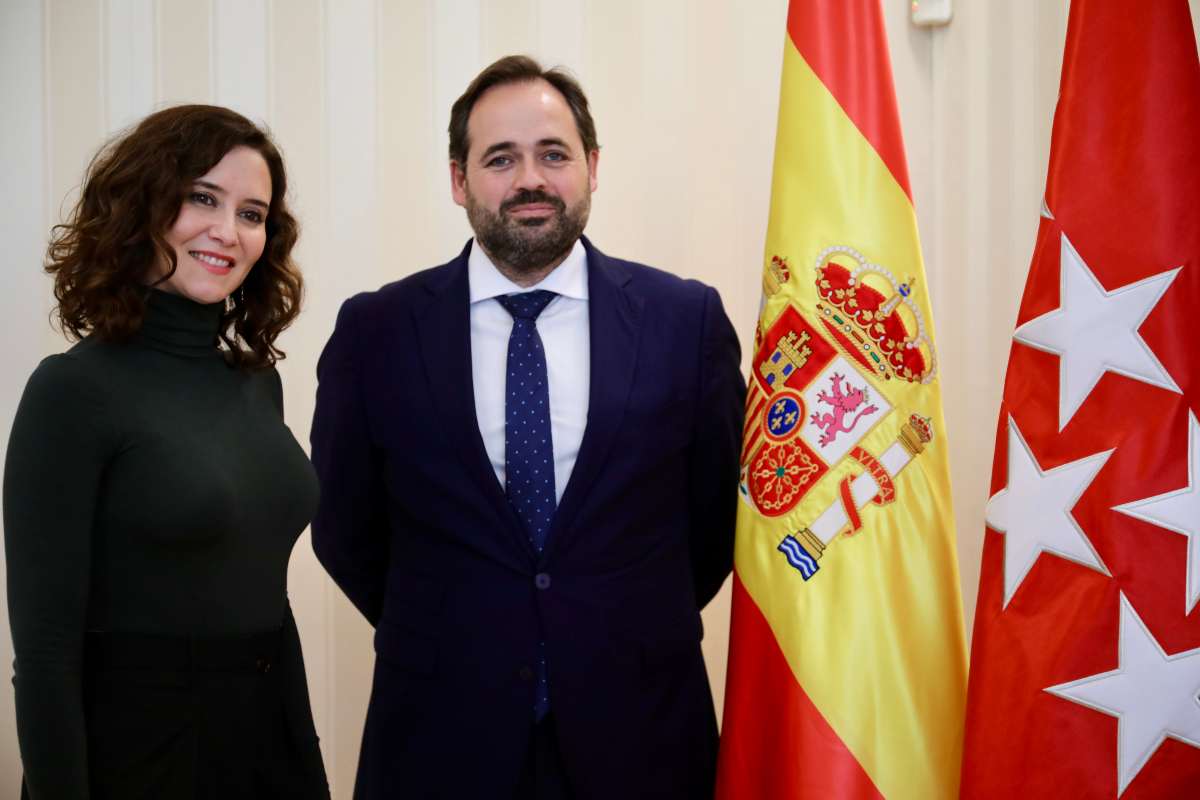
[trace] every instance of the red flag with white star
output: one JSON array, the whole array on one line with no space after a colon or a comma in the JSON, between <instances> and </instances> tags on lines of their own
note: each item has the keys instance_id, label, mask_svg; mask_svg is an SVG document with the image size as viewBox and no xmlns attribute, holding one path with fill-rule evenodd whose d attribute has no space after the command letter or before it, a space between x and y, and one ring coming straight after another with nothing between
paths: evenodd
<instances>
[{"instance_id":1,"label":"red flag with white star","mask_svg":"<svg viewBox=\"0 0 1200 800\"><path fill-rule=\"evenodd\" d=\"M1012 346L999 422L973 642L961 792L964 798L1179 798L1200 796L1200 384L1200 70L1187 0L1117 3L1106 0L1072 0L1041 223Z\"/></svg>"}]
</instances>

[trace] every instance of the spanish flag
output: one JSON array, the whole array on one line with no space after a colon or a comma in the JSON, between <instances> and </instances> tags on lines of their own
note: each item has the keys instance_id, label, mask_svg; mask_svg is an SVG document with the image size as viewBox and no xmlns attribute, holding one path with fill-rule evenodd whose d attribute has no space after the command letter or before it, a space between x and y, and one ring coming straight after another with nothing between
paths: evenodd
<instances>
[{"instance_id":1,"label":"spanish flag","mask_svg":"<svg viewBox=\"0 0 1200 800\"><path fill-rule=\"evenodd\" d=\"M879 0L792 0L789 6L770 215L742 454L730 654L718 779L718 798L950 798L957 797L967 666L936 345Z\"/></svg>"}]
</instances>

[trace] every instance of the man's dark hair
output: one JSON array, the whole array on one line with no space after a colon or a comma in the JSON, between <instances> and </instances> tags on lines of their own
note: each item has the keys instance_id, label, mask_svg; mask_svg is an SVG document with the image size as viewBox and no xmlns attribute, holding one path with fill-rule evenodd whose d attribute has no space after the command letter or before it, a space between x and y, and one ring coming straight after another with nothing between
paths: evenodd
<instances>
[{"instance_id":1,"label":"man's dark hair","mask_svg":"<svg viewBox=\"0 0 1200 800\"><path fill-rule=\"evenodd\" d=\"M586 155L599 148L594 124L586 97L579 83L560 66L546 71L536 60L524 55L514 55L501 58L483 70L472 82L452 106L449 127L449 154L451 159L461 165L465 165L469 148L468 133L468 119L475 104L483 94L493 87L509 84L545 80L561 94L571 110Z\"/></svg>"}]
</instances>

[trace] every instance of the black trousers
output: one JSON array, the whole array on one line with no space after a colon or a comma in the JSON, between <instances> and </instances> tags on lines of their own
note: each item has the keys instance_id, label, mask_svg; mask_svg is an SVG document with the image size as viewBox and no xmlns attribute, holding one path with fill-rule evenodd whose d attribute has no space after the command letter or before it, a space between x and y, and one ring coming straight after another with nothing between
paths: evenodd
<instances>
[{"instance_id":1,"label":"black trousers","mask_svg":"<svg viewBox=\"0 0 1200 800\"><path fill-rule=\"evenodd\" d=\"M328 800L329 794L314 742L297 741L280 688L285 666L278 663L279 633L216 639L193 639L126 634L89 634L85 654L85 700L91 800Z\"/></svg>"},{"instance_id":2,"label":"black trousers","mask_svg":"<svg viewBox=\"0 0 1200 800\"><path fill-rule=\"evenodd\" d=\"M539 722L533 725L527 754L518 783L515 800L570 800L572 795L559 748L552 711Z\"/></svg>"}]
</instances>

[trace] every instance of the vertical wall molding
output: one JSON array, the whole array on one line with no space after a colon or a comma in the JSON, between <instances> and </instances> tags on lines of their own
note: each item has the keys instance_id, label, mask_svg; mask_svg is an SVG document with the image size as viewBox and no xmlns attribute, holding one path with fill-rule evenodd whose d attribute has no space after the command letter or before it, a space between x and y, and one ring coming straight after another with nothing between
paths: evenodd
<instances>
[{"instance_id":1,"label":"vertical wall molding","mask_svg":"<svg viewBox=\"0 0 1200 800\"><path fill-rule=\"evenodd\" d=\"M584 0L537 0L537 26L533 34L537 44L536 53L546 65L560 65L568 67L581 81L584 85L588 85L588 63L590 55L588 47L588 3ZM654 4L647 4L646 11L650 12Z\"/></svg>"},{"instance_id":2,"label":"vertical wall molding","mask_svg":"<svg viewBox=\"0 0 1200 800\"><path fill-rule=\"evenodd\" d=\"M0 127L0 168L4 189L0 196L0 235L5 243L0 326L0 368L8 378L0 384L0 451L6 449L10 428L26 379L40 358L52 349L55 340L48 324L49 282L40 270L49 215L47 199L46 90L45 76L48 10L42 0L6 0L0 11L0 106L6 109L5 124ZM15 800L19 789L17 778L21 773L14 720L14 700L10 682L13 654L8 628L7 594L3 590L4 553L0 548L0 687L0 774L6 777L0 785L0 798Z\"/></svg>"},{"instance_id":3,"label":"vertical wall molding","mask_svg":"<svg viewBox=\"0 0 1200 800\"><path fill-rule=\"evenodd\" d=\"M328 205L324 219L324 265L309 273L311 291L322 293L326 302L378 285L374 278L380 258L375 233L387 223L379 218L378 149L378 8L375 0L344 0L327 6L325 23L326 39L326 172ZM333 594L329 665L331 680L329 743L331 783L339 796L349 797L370 687L374 653L370 626L339 591Z\"/></svg>"},{"instance_id":4,"label":"vertical wall molding","mask_svg":"<svg viewBox=\"0 0 1200 800\"><path fill-rule=\"evenodd\" d=\"M68 213L78 198L78 190L84 170L91 156L104 140L106 133L104 40L106 35L99 1L47 0L46 36L47 44L46 74L48 105L47 145L52 222L57 222Z\"/></svg>"},{"instance_id":5,"label":"vertical wall molding","mask_svg":"<svg viewBox=\"0 0 1200 800\"><path fill-rule=\"evenodd\" d=\"M293 256L309 286L302 315L281 337L279 343L289 356L277 364L284 388L285 420L301 445L307 447L314 401L313 380L319 348L329 331L339 298L320 284L319 276L328 274L325 241L327 231L325 108L325 12L323 0L269 0L266 6L267 39L262 43L266 62L266 117L285 160L289 182L288 203L301 225L301 236ZM332 767L332 719L335 688L330 662L333 655L332 586L312 552L309 533L303 533L293 549L288 576L289 597L301 636L314 718L328 766Z\"/></svg>"},{"instance_id":6,"label":"vertical wall molding","mask_svg":"<svg viewBox=\"0 0 1200 800\"><path fill-rule=\"evenodd\" d=\"M106 91L105 96L106 128L110 134L135 122L153 110L157 91L156 36L157 32L155 0L105 0L104 5L106 38L104 42Z\"/></svg>"},{"instance_id":7,"label":"vertical wall molding","mask_svg":"<svg viewBox=\"0 0 1200 800\"><path fill-rule=\"evenodd\" d=\"M430 200L442 207L442 212L433 217L439 240L459 246L472 234L461 213L445 214L445 204L449 197L448 149L449 139L447 131L451 106L473 78L485 65L482 52L484 41L482 30L483 18L481 0L429 0L432 50L432 107L431 111L433 151L431 157L441 166L428 172L428 189Z\"/></svg>"},{"instance_id":8,"label":"vertical wall molding","mask_svg":"<svg viewBox=\"0 0 1200 800\"><path fill-rule=\"evenodd\" d=\"M268 65L271 60L267 0L212 0L211 54L213 102L230 108L257 122L267 121L270 106L268 97L269 89Z\"/></svg>"},{"instance_id":9,"label":"vertical wall molding","mask_svg":"<svg viewBox=\"0 0 1200 800\"><path fill-rule=\"evenodd\" d=\"M156 102L160 105L183 103L207 103L212 101L215 79L213 41L213 17L212 0L157 0L156 15L158 31L156 42L158 73Z\"/></svg>"},{"instance_id":10,"label":"vertical wall molding","mask_svg":"<svg viewBox=\"0 0 1200 800\"><path fill-rule=\"evenodd\" d=\"M529 41L538 29L539 21L536 0L480 0L480 61L487 64L502 56L518 53L537 55L530 52Z\"/></svg>"},{"instance_id":11,"label":"vertical wall molding","mask_svg":"<svg viewBox=\"0 0 1200 800\"><path fill-rule=\"evenodd\" d=\"M50 10L46 0L24 0L25 5L31 4L40 10L40 35L37 39L40 46L40 58L37 64L37 70L40 80L37 82L41 91L40 101L37 105L41 111L42 155L41 161L42 177L42 219L43 227L50 226L52 219L50 200L50 169L48 155L52 133L50 113L53 100L49 79L50 27ZM5 73L14 76L22 74L15 71ZM19 31L19 27L13 26L13 32ZM5 47L6 54L10 48Z\"/></svg>"}]
</instances>

